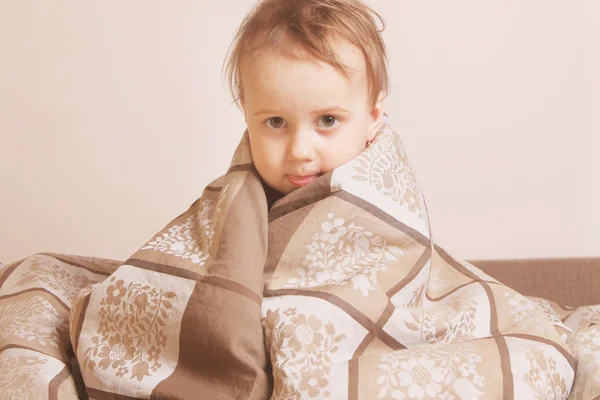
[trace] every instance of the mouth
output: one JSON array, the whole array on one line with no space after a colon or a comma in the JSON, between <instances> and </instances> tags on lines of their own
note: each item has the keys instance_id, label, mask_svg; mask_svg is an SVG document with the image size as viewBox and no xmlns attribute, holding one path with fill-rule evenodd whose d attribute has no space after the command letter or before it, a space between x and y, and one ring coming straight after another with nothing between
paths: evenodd
<instances>
[{"instance_id":1,"label":"mouth","mask_svg":"<svg viewBox=\"0 0 600 400\"><path fill-rule=\"evenodd\" d=\"M290 183L295 186L300 187L304 186L311 182L319 177L318 173L317 175L297 176L288 175L287 178Z\"/></svg>"}]
</instances>

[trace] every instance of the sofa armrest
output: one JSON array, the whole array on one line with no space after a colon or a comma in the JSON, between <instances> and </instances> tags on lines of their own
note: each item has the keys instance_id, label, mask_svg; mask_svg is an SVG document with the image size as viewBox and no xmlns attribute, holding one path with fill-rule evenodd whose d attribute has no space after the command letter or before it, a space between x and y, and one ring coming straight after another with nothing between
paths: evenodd
<instances>
[{"instance_id":1,"label":"sofa armrest","mask_svg":"<svg viewBox=\"0 0 600 400\"><path fill-rule=\"evenodd\" d=\"M475 260L469 262L501 282L525 295L546 298L554 301L562 305L576 306L600 304L600 257L595 258L567 258L533 259L489 260Z\"/></svg>"}]
</instances>

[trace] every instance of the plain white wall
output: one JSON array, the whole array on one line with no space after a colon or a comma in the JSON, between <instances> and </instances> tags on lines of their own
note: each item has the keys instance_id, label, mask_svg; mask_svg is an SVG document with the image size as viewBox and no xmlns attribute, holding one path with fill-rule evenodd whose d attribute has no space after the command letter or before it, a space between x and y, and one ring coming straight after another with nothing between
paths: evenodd
<instances>
[{"instance_id":1,"label":"plain white wall","mask_svg":"<svg viewBox=\"0 0 600 400\"><path fill-rule=\"evenodd\" d=\"M211 179L224 172L245 125L242 114L236 109L221 78L221 64L235 30L254 0L196 1L66 1L0 0L0 260L6 263L36 252L47 251L124 259L195 200ZM392 92L385 108L402 137L427 199L435 240L461 259L600 256L600 78L600 2L592 0L567 2L543 0L493 2L368 0L389 24L384 34L389 52Z\"/></svg>"}]
</instances>

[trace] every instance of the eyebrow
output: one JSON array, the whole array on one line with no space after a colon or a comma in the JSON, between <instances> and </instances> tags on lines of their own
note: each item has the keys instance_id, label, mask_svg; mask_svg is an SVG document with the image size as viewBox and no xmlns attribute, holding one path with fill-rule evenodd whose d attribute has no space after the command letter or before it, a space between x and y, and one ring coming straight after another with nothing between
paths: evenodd
<instances>
[{"instance_id":1,"label":"eyebrow","mask_svg":"<svg viewBox=\"0 0 600 400\"><path fill-rule=\"evenodd\" d=\"M321 114L335 112L341 112L350 114L352 112L348 110L338 106L332 106L334 107L329 107L324 109L316 110L311 111L311 113L316 114ZM252 115L256 116L266 114L275 114L278 112L275 110L263 110L256 112Z\"/></svg>"}]
</instances>

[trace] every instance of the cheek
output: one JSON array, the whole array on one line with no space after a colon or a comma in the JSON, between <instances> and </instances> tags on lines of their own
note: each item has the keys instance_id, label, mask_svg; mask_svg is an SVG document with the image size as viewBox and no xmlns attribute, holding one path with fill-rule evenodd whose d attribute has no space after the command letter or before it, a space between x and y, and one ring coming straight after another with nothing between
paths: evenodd
<instances>
[{"instance_id":1,"label":"cheek","mask_svg":"<svg viewBox=\"0 0 600 400\"><path fill-rule=\"evenodd\" d=\"M278 153L279 151L276 146L263 139L258 138L254 138L254 140L251 140L252 152L252 156L255 164L260 167L267 168L272 168L276 166L280 163L280 157Z\"/></svg>"},{"instance_id":2,"label":"cheek","mask_svg":"<svg viewBox=\"0 0 600 400\"><path fill-rule=\"evenodd\" d=\"M343 154L348 158L353 158L361 152L366 148L367 139L367 135L359 134L355 134L353 135L349 135L349 138L345 142L343 146L339 146L343 149Z\"/></svg>"},{"instance_id":3,"label":"cheek","mask_svg":"<svg viewBox=\"0 0 600 400\"><path fill-rule=\"evenodd\" d=\"M366 144L367 143L355 138L354 140L345 140L340 143L330 144L322 155L322 168L327 171L329 171L340 166L353 159L364 150Z\"/></svg>"}]
</instances>

